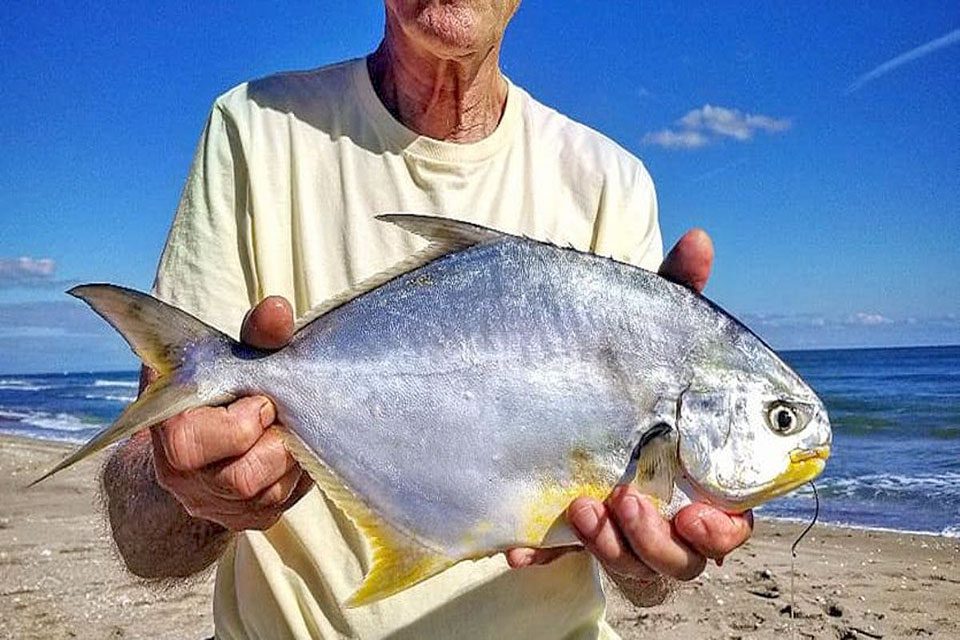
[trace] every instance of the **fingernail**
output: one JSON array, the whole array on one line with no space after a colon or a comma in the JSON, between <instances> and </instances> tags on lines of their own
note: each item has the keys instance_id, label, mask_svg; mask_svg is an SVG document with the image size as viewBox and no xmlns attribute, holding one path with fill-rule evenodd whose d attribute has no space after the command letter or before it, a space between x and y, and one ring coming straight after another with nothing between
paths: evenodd
<instances>
[{"instance_id":1,"label":"fingernail","mask_svg":"<svg viewBox=\"0 0 960 640\"><path fill-rule=\"evenodd\" d=\"M272 412L273 414L272 408L269 402L264 402L261 406L259 412L259 417L261 426L265 428L271 426L273 419Z\"/></svg>"},{"instance_id":2,"label":"fingernail","mask_svg":"<svg viewBox=\"0 0 960 640\"><path fill-rule=\"evenodd\" d=\"M512 568L516 569L525 567L531 564L533 554L532 550L527 550L513 549L508 554L508 562Z\"/></svg>"},{"instance_id":3,"label":"fingernail","mask_svg":"<svg viewBox=\"0 0 960 640\"><path fill-rule=\"evenodd\" d=\"M570 514L571 524L583 535L587 537L593 536L596 532L599 522L599 515L594 504L580 506Z\"/></svg>"},{"instance_id":4,"label":"fingernail","mask_svg":"<svg viewBox=\"0 0 960 640\"><path fill-rule=\"evenodd\" d=\"M724 556L720 556L715 559L716 566L721 568L724 562L725 558Z\"/></svg>"},{"instance_id":5,"label":"fingernail","mask_svg":"<svg viewBox=\"0 0 960 640\"><path fill-rule=\"evenodd\" d=\"M616 511L619 518L622 521L635 519L639 516L641 507L636 496L628 494L620 499L616 504Z\"/></svg>"}]
</instances>

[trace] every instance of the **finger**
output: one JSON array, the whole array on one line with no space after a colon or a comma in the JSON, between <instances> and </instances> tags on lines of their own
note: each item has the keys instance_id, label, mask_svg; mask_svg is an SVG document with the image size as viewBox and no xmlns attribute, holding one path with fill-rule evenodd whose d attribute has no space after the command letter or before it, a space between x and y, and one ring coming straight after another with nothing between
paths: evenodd
<instances>
[{"instance_id":1,"label":"finger","mask_svg":"<svg viewBox=\"0 0 960 640\"><path fill-rule=\"evenodd\" d=\"M532 548L513 548L505 552L506 559L510 567L515 569L532 565L537 550Z\"/></svg>"},{"instance_id":2,"label":"finger","mask_svg":"<svg viewBox=\"0 0 960 640\"><path fill-rule=\"evenodd\" d=\"M705 556L720 561L728 554L741 545L749 538L753 530L753 515L751 511L736 515L731 515L705 504L692 504L679 511L674 519L674 526L678 534L692 547Z\"/></svg>"},{"instance_id":3,"label":"finger","mask_svg":"<svg viewBox=\"0 0 960 640\"><path fill-rule=\"evenodd\" d=\"M225 407L204 407L182 413L168 420L154 430L159 433L162 450L171 467L179 471L197 470L222 460L243 455L257 442L266 427L273 423L276 417L273 405L267 398L256 396L242 398Z\"/></svg>"},{"instance_id":4,"label":"finger","mask_svg":"<svg viewBox=\"0 0 960 640\"><path fill-rule=\"evenodd\" d=\"M714 251L712 242L708 234L701 229L695 228L685 233L665 258L659 270L660 275L672 281L685 286L699 293L705 288L711 270L714 257Z\"/></svg>"},{"instance_id":5,"label":"finger","mask_svg":"<svg viewBox=\"0 0 960 640\"><path fill-rule=\"evenodd\" d=\"M663 518L649 499L641 495L634 489L628 488L620 494L611 499L612 506L616 521L627 543L640 560L656 572L682 580L691 580L702 572L706 562L705 557L691 549L674 532L670 522Z\"/></svg>"},{"instance_id":6,"label":"finger","mask_svg":"<svg viewBox=\"0 0 960 640\"><path fill-rule=\"evenodd\" d=\"M287 509L291 508L313 485L312 479L299 467L294 467L286 476L263 492L260 496L249 502L226 501L220 504L218 512L210 514L208 519L217 521L228 529L236 531L247 529L265 530L273 526ZM286 498L281 497L286 493Z\"/></svg>"},{"instance_id":7,"label":"finger","mask_svg":"<svg viewBox=\"0 0 960 640\"><path fill-rule=\"evenodd\" d=\"M535 549L531 561L531 565L546 565L571 552L582 548L579 545L575 546L570 546L556 547Z\"/></svg>"},{"instance_id":8,"label":"finger","mask_svg":"<svg viewBox=\"0 0 960 640\"><path fill-rule=\"evenodd\" d=\"M267 429L249 450L239 457L228 460L219 465L203 470L204 481L212 493L227 499L246 501L259 497L263 492L289 474L293 470L299 471L299 467L284 445L280 432L276 429ZM299 478L299 474L291 483L288 489L292 490ZM289 495L288 491L278 503L283 501Z\"/></svg>"},{"instance_id":9,"label":"finger","mask_svg":"<svg viewBox=\"0 0 960 640\"><path fill-rule=\"evenodd\" d=\"M276 509L282 507L297 486L303 473L302 469L298 466L293 466L280 478L277 481L266 488L252 500L252 507L259 510L268 509Z\"/></svg>"},{"instance_id":10,"label":"finger","mask_svg":"<svg viewBox=\"0 0 960 640\"><path fill-rule=\"evenodd\" d=\"M180 471L172 467L163 452L163 446L159 429L150 429L153 447L153 465L158 485L174 497L181 504L188 514L194 517L202 517L222 525L228 526L222 521L208 515L221 512L224 506L229 507L230 503L216 496L210 495L206 487L202 482L198 482L198 473L193 471Z\"/></svg>"},{"instance_id":11,"label":"finger","mask_svg":"<svg viewBox=\"0 0 960 640\"><path fill-rule=\"evenodd\" d=\"M505 555L509 566L514 569L529 566L549 564L558 558L580 548L579 546L562 546L564 547L541 548L514 548L507 551Z\"/></svg>"},{"instance_id":12,"label":"finger","mask_svg":"<svg viewBox=\"0 0 960 640\"><path fill-rule=\"evenodd\" d=\"M313 487L314 483L312 479L308 473L304 472L301 474L298 482L282 507L285 511L293 506Z\"/></svg>"},{"instance_id":13,"label":"finger","mask_svg":"<svg viewBox=\"0 0 960 640\"><path fill-rule=\"evenodd\" d=\"M636 556L622 538L605 506L595 500L588 498L578 498L568 507L567 514L568 519L575 531L586 547L601 563L609 572L645 579L652 579L656 574Z\"/></svg>"},{"instance_id":14,"label":"finger","mask_svg":"<svg viewBox=\"0 0 960 640\"><path fill-rule=\"evenodd\" d=\"M286 299L280 296L269 296L262 301L249 311L243 322L241 330L241 340L245 343L258 348L270 350L276 350L285 346L292 336L294 324L292 307Z\"/></svg>"},{"instance_id":15,"label":"finger","mask_svg":"<svg viewBox=\"0 0 960 640\"><path fill-rule=\"evenodd\" d=\"M165 454L161 434L159 427L155 427L148 430L150 434L153 454L153 461L155 473L158 483L161 487L169 492L177 493L175 484L182 474L170 465Z\"/></svg>"}]
</instances>

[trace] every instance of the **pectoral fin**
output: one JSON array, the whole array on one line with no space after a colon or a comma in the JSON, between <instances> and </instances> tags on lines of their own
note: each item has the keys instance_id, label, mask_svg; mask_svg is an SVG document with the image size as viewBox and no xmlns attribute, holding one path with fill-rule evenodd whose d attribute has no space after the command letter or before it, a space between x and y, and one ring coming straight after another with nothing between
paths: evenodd
<instances>
[{"instance_id":1,"label":"pectoral fin","mask_svg":"<svg viewBox=\"0 0 960 640\"><path fill-rule=\"evenodd\" d=\"M358 497L292 432L284 432L284 439L286 447L313 479L328 498L352 520L369 543L373 553L373 561L369 572L360 586L344 603L345 607L352 608L367 605L400 592L438 574L457 562L407 535L389 524Z\"/></svg>"},{"instance_id":2,"label":"pectoral fin","mask_svg":"<svg viewBox=\"0 0 960 640\"><path fill-rule=\"evenodd\" d=\"M628 466L618 484L633 484L640 492L655 498L664 509L672 503L675 484L679 469L677 458L677 434L675 428L666 422L661 421L654 424L641 434L632 452Z\"/></svg>"}]
</instances>

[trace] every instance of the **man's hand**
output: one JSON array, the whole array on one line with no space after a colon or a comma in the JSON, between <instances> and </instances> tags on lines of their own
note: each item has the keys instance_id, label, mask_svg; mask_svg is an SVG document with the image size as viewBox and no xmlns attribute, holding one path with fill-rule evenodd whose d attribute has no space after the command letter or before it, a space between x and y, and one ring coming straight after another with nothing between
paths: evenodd
<instances>
[{"instance_id":1,"label":"man's hand","mask_svg":"<svg viewBox=\"0 0 960 640\"><path fill-rule=\"evenodd\" d=\"M158 484L178 500L190 516L207 520L233 531L268 528L313 485L285 448L278 430L272 428L276 419L275 408L270 400L261 396L242 397L226 407L204 407L184 412L151 429L155 470ZM241 336L243 342L259 349L278 350L290 340L293 328L292 308L283 297L268 297L250 311L244 321Z\"/></svg>"},{"instance_id":2,"label":"man's hand","mask_svg":"<svg viewBox=\"0 0 960 640\"><path fill-rule=\"evenodd\" d=\"M658 576L665 576L681 580L691 580L702 572L708 558L720 564L726 555L744 543L752 533L753 520L751 512L733 516L705 504L691 504L680 511L671 522L661 517L651 502L632 487L618 487L604 503L585 497L575 500L566 511L569 522L588 550L595 555L610 576L636 604L650 605L659 603L668 594ZM712 242L704 231L695 228L684 235L665 258L659 270L660 275L699 292L704 289L714 260ZM508 563L514 567L550 562L570 549L512 549L507 554Z\"/></svg>"}]
</instances>

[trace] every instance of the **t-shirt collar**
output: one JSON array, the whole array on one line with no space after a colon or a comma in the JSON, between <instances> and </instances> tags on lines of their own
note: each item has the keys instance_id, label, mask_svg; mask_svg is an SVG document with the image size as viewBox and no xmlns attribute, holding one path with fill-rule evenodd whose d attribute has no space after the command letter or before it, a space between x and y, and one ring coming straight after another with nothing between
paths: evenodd
<instances>
[{"instance_id":1,"label":"t-shirt collar","mask_svg":"<svg viewBox=\"0 0 960 640\"><path fill-rule=\"evenodd\" d=\"M354 86L359 100L377 128L389 139L390 144L403 153L443 162L473 162L485 160L510 144L513 131L520 119L520 91L504 76L508 89L504 112L496 129L488 136L476 142L468 143L458 143L440 140L416 133L397 120L387 109L376 94L370 78L365 58L354 60Z\"/></svg>"}]
</instances>

